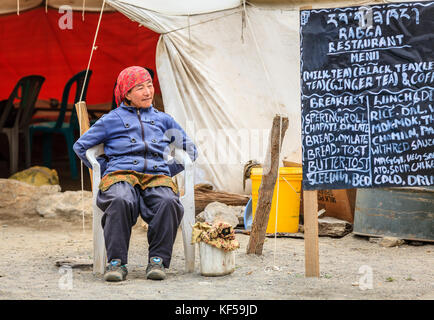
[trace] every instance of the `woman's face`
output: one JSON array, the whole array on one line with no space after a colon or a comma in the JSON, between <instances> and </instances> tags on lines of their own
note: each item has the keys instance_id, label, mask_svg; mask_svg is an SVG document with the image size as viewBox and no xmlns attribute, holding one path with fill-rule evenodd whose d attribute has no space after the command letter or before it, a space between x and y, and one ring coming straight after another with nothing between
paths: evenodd
<instances>
[{"instance_id":1,"label":"woman's face","mask_svg":"<svg viewBox=\"0 0 434 320\"><path fill-rule=\"evenodd\" d=\"M131 101L131 105L137 108L148 108L152 104L154 93L154 89L153 84L151 80L148 80L148 81L138 84L129 91L124 97Z\"/></svg>"}]
</instances>

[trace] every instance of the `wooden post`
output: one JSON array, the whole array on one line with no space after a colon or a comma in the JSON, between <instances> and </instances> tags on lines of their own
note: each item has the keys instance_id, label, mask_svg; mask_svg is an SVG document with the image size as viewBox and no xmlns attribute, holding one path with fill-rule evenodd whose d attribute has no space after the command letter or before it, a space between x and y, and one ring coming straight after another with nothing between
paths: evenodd
<instances>
[{"instance_id":1,"label":"wooden post","mask_svg":"<svg viewBox=\"0 0 434 320\"><path fill-rule=\"evenodd\" d=\"M313 191L303 191L304 207L304 228L305 250L305 277L319 277L319 258L318 235L318 213L317 190Z\"/></svg>"},{"instance_id":2,"label":"wooden post","mask_svg":"<svg viewBox=\"0 0 434 320\"><path fill-rule=\"evenodd\" d=\"M258 204L252 225L252 229L247 248L247 254L251 254L254 253L261 256L265 237L266 229L268 224L275 184L278 176L279 160L279 151L286 131L289 123L288 118L277 115L273 118L273 122L268 149L267 154L267 158L263 168L263 175L261 184L258 193Z\"/></svg>"},{"instance_id":3,"label":"wooden post","mask_svg":"<svg viewBox=\"0 0 434 320\"><path fill-rule=\"evenodd\" d=\"M89 115L88 114L86 104L84 101L80 101L75 104L76 111L80 129L80 136L84 134L90 127ZM89 172L91 181L91 188L92 186L92 169L89 168Z\"/></svg>"}]
</instances>

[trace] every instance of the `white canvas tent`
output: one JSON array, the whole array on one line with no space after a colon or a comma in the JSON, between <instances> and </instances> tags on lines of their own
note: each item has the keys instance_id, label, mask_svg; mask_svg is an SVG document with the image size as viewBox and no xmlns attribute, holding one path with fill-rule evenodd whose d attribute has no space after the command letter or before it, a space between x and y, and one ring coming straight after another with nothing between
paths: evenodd
<instances>
[{"instance_id":1,"label":"white canvas tent","mask_svg":"<svg viewBox=\"0 0 434 320\"><path fill-rule=\"evenodd\" d=\"M283 143L281 157L291 161L301 163L301 121L299 63L299 8L306 5L316 8L366 4L366 1L317 2L311 1L266 1L266 6L259 1L245 3L239 0L178 1L134 0L107 0L107 3L133 20L161 35L157 48L156 63L166 112L175 117L200 148L200 157L197 161L196 182L212 182L216 188L228 191L242 193L243 166L248 160L255 159L262 162L266 153L270 128L274 114L283 114L289 117L289 127Z\"/></svg>"},{"instance_id":2,"label":"white canvas tent","mask_svg":"<svg viewBox=\"0 0 434 320\"><path fill-rule=\"evenodd\" d=\"M242 193L243 166L250 159L263 160L267 146L272 119L276 113L288 115L290 124L281 154L292 161L301 162L301 153L299 83L298 11L264 10L247 5L247 16L243 25L244 7L240 1L190 1L191 5L183 1L181 7L177 1L166 1L164 6L158 6L157 2L133 0L126 1L108 0L108 4L144 26L162 35L157 46L156 63L166 112L172 115L186 130L188 135L193 138L200 151L196 167L196 182L211 182L216 188L228 191Z\"/></svg>"},{"instance_id":3,"label":"white canvas tent","mask_svg":"<svg viewBox=\"0 0 434 320\"><path fill-rule=\"evenodd\" d=\"M106 0L107 9L114 8L141 25L161 34L156 51L156 64L165 110L177 120L199 147L199 157L196 163L196 183L210 182L218 189L232 192L243 193L243 166L249 160L264 161L272 120L275 114L283 114L289 118L289 127L282 145L281 159L301 163L301 120L299 62L299 11L301 7L315 8L364 5L391 1L323 1L257 0L245 2L241 0L165 0ZM48 0L48 5L58 7L63 4L72 5L74 9L81 10L83 2L89 11L101 6L102 0ZM23 5L40 4L42 0L18 0ZM16 0L6 0L12 7Z\"/></svg>"}]
</instances>

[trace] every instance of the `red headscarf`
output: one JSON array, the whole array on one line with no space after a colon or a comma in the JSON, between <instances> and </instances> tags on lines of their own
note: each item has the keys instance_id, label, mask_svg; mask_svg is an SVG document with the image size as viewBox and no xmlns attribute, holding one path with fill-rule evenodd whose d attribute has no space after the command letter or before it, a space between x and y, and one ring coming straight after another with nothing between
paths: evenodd
<instances>
[{"instance_id":1,"label":"red headscarf","mask_svg":"<svg viewBox=\"0 0 434 320\"><path fill-rule=\"evenodd\" d=\"M145 82L152 79L149 73L145 68L138 66L131 66L121 71L117 79L117 83L114 91L116 103L118 107L124 99L128 91L138 84Z\"/></svg>"}]
</instances>

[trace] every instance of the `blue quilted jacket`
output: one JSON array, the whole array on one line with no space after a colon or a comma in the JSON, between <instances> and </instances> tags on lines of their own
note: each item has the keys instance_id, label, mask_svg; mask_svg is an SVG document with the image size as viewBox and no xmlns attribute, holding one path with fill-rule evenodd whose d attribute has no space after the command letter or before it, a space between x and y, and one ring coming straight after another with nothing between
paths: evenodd
<instances>
[{"instance_id":1,"label":"blue quilted jacket","mask_svg":"<svg viewBox=\"0 0 434 320\"><path fill-rule=\"evenodd\" d=\"M98 159L101 165L102 176L111 172L119 170L133 170L141 173L158 174L173 176L184 170L184 165L167 161L167 155L169 151L169 144L173 142L176 147L186 150L193 162L197 157L197 150L194 144L188 137L178 123L169 115L156 109L152 105L148 108L138 108L122 105L103 116L84 134L76 141L73 147L75 152L87 167L92 168L85 155L87 149L99 144L104 143L105 159Z\"/></svg>"}]
</instances>

